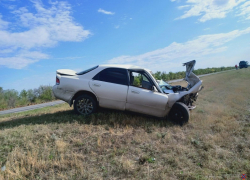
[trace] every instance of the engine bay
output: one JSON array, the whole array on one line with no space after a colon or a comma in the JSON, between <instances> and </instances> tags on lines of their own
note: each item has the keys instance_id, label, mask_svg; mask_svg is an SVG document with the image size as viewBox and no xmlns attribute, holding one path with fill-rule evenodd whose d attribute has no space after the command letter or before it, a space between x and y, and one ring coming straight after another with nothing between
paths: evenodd
<instances>
[{"instance_id":1,"label":"engine bay","mask_svg":"<svg viewBox=\"0 0 250 180\"><path fill-rule=\"evenodd\" d=\"M184 86L178 85L172 86L166 82L162 80L159 80L157 81L160 87L165 94L175 93L183 91L188 91L188 88L186 87L182 87Z\"/></svg>"}]
</instances>

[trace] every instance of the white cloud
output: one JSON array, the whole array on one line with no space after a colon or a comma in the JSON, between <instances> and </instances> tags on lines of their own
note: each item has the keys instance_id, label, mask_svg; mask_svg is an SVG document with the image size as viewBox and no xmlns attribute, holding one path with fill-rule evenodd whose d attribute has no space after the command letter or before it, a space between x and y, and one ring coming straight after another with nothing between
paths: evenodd
<instances>
[{"instance_id":1,"label":"white cloud","mask_svg":"<svg viewBox=\"0 0 250 180\"><path fill-rule=\"evenodd\" d=\"M114 15L116 13L109 11L104 10L100 8L99 7L98 12L109 15Z\"/></svg>"},{"instance_id":2,"label":"white cloud","mask_svg":"<svg viewBox=\"0 0 250 180\"><path fill-rule=\"evenodd\" d=\"M55 58L52 59L55 59L60 60L58 59L63 60L69 60L82 59L85 57L83 56L78 56L80 57L76 56L72 56L70 57Z\"/></svg>"},{"instance_id":3,"label":"white cloud","mask_svg":"<svg viewBox=\"0 0 250 180\"><path fill-rule=\"evenodd\" d=\"M185 11L183 15L176 19L183 19L194 16L200 16L202 17L198 20L201 22L204 22L212 19L219 18L225 18L227 13L228 13L231 11L240 4L247 0L187 0L186 3L187 4L183 6L179 6L178 9L190 8L186 11Z\"/></svg>"},{"instance_id":4,"label":"white cloud","mask_svg":"<svg viewBox=\"0 0 250 180\"><path fill-rule=\"evenodd\" d=\"M236 30L226 33L215 34L207 35L203 35L198 37L193 40L188 41L183 43L174 42L168 46L164 48L149 52L140 55L132 56L125 55L114 58L108 61L108 63L115 64L131 64L140 66L154 70L166 70L173 71L174 67L179 69L181 63L194 59L202 59L213 54L221 52L228 50L227 49L226 43L242 35L250 33L250 27L244 30Z\"/></svg>"},{"instance_id":5,"label":"white cloud","mask_svg":"<svg viewBox=\"0 0 250 180\"><path fill-rule=\"evenodd\" d=\"M80 25L76 23L71 15L71 8L69 4L65 2L59 2L51 3L51 8L44 8L40 1L33 1L35 9L34 13L29 11L27 8L23 7L13 11L14 18L12 19L17 19L19 26L15 29L8 28L11 24L15 24L17 22L9 22L3 21L0 15L0 47L5 54L0 57L0 65L6 66L10 68L22 68L41 59L47 58L49 56L39 52L41 54L39 56L38 52L41 47L51 47L55 46L58 42L63 41L82 41L91 35L90 31L86 30ZM35 56L30 57L26 56L28 52L29 55L32 54ZM23 55L23 51L27 52L25 56ZM36 52L36 55L33 53Z\"/></svg>"},{"instance_id":6,"label":"white cloud","mask_svg":"<svg viewBox=\"0 0 250 180\"><path fill-rule=\"evenodd\" d=\"M181 6L178 6L178 9L181 10L187 8L191 7L189 6L191 5L185 5Z\"/></svg>"},{"instance_id":7,"label":"white cloud","mask_svg":"<svg viewBox=\"0 0 250 180\"><path fill-rule=\"evenodd\" d=\"M3 20L2 21L2 16L0 13L0 31L2 29L6 29L8 27L9 23Z\"/></svg>"},{"instance_id":8,"label":"white cloud","mask_svg":"<svg viewBox=\"0 0 250 180\"><path fill-rule=\"evenodd\" d=\"M37 62L41 59L46 59L50 57L46 54L36 51L23 51L14 56L10 57L0 57L0 66L5 66L9 68L20 69L24 68L25 67L30 64Z\"/></svg>"},{"instance_id":9,"label":"white cloud","mask_svg":"<svg viewBox=\"0 0 250 180\"><path fill-rule=\"evenodd\" d=\"M250 18L250 1L248 1L246 2L239 7L240 12L236 15L240 16L243 16L247 19L249 20Z\"/></svg>"}]
</instances>

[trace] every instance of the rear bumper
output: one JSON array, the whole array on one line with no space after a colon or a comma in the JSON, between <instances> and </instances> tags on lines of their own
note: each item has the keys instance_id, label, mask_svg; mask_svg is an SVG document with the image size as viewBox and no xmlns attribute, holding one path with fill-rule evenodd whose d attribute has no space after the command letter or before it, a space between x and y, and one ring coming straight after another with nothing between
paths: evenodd
<instances>
[{"instance_id":1,"label":"rear bumper","mask_svg":"<svg viewBox=\"0 0 250 180\"><path fill-rule=\"evenodd\" d=\"M54 95L57 99L61 99L57 96L57 85L54 85L52 89Z\"/></svg>"},{"instance_id":2,"label":"rear bumper","mask_svg":"<svg viewBox=\"0 0 250 180\"><path fill-rule=\"evenodd\" d=\"M64 101L68 103L70 103L71 97L73 96L74 92L64 90L64 89L59 87L58 85L54 85L52 90L54 95L56 98Z\"/></svg>"}]
</instances>

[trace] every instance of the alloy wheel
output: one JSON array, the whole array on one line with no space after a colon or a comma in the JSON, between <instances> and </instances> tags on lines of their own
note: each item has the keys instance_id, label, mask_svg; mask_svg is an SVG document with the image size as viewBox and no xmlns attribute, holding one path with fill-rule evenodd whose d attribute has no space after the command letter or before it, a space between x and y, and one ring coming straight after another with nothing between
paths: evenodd
<instances>
[{"instance_id":1,"label":"alloy wheel","mask_svg":"<svg viewBox=\"0 0 250 180\"><path fill-rule=\"evenodd\" d=\"M87 115L92 113L94 107L93 106L93 102L86 98L83 98L79 100L78 101L76 105L77 109L78 112L84 115Z\"/></svg>"}]
</instances>

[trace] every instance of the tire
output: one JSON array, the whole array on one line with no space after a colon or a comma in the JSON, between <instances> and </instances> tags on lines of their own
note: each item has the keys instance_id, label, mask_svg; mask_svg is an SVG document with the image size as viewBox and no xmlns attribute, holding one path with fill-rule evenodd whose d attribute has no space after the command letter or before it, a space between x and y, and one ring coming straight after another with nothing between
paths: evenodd
<instances>
[{"instance_id":1,"label":"tire","mask_svg":"<svg viewBox=\"0 0 250 180\"><path fill-rule=\"evenodd\" d=\"M189 115L189 110L187 106L183 103L179 102L176 102L172 107L172 109L170 111L169 115L168 115L170 119L173 123L178 124L182 126L184 124L188 122L190 114Z\"/></svg>"},{"instance_id":2,"label":"tire","mask_svg":"<svg viewBox=\"0 0 250 180\"><path fill-rule=\"evenodd\" d=\"M97 104L96 100L92 97L88 95L81 95L77 97L74 102L74 110L77 114L84 115L89 115L95 112L97 108Z\"/></svg>"}]
</instances>

